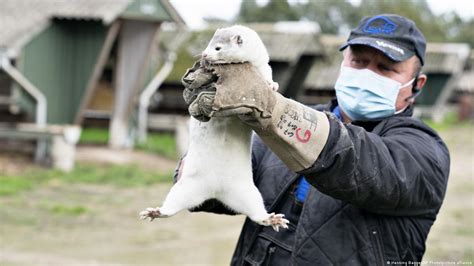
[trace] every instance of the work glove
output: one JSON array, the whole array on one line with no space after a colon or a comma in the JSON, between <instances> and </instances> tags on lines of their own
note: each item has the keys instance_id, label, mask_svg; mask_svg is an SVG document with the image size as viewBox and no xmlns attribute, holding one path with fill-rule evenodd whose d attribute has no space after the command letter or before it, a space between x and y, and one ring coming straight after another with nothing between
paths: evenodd
<instances>
[{"instance_id":1,"label":"work glove","mask_svg":"<svg viewBox=\"0 0 474 266\"><path fill-rule=\"evenodd\" d=\"M318 157L327 142L329 131L329 122L325 113L317 111L302 104L285 97L273 90L273 86L260 75L257 69L248 63L202 66L197 61L194 66L186 72L182 80L185 87L184 98L189 105L189 113L198 120L206 121L214 117L220 117L237 116L254 130L271 150L292 170L298 172L311 167Z\"/></svg>"}]
</instances>

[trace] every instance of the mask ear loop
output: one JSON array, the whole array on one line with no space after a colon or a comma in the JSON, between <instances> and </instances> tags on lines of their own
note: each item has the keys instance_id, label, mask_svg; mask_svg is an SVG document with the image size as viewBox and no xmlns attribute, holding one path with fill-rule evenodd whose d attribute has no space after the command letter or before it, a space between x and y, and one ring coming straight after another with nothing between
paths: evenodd
<instances>
[{"instance_id":1,"label":"mask ear loop","mask_svg":"<svg viewBox=\"0 0 474 266\"><path fill-rule=\"evenodd\" d=\"M410 101L408 100L414 99L422 92L421 89L419 89L417 85L417 81L419 77L420 73L418 73L415 77L412 89L412 95L406 98L405 101Z\"/></svg>"}]
</instances>

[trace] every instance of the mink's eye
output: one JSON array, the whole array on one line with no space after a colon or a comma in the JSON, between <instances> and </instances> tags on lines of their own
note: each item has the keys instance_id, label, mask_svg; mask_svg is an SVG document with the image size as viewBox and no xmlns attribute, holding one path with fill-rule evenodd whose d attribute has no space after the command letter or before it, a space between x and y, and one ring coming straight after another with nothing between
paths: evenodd
<instances>
[{"instance_id":1,"label":"mink's eye","mask_svg":"<svg viewBox=\"0 0 474 266\"><path fill-rule=\"evenodd\" d=\"M221 48L222 47L218 46L214 49L217 51L221 50Z\"/></svg>"}]
</instances>

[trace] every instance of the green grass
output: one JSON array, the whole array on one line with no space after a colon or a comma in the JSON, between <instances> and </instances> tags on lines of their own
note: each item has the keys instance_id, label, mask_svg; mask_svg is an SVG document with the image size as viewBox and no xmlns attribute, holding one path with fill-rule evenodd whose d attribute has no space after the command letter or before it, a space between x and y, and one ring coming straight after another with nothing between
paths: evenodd
<instances>
[{"instance_id":1,"label":"green grass","mask_svg":"<svg viewBox=\"0 0 474 266\"><path fill-rule=\"evenodd\" d=\"M83 206L79 205L75 205L71 206L60 204L54 204L52 205L47 207L47 209L51 212L55 214L61 215L76 216L80 215L86 212L87 208Z\"/></svg>"},{"instance_id":2,"label":"green grass","mask_svg":"<svg viewBox=\"0 0 474 266\"><path fill-rule=\"evenodd\" d=\"M153 153L159 154L171 159L178 159L178 154L176 148L176 142L175 138L172 134L168 133L149 133L147 140L144 144L139 144L135 147L138 149Z\"/></svg>"},{"instance_id":3,"label":"green grass","mask_svg":"<svg viewBox=\"0 0 474 266\"><path fill-rule=\"evenodd\" d=\"M84 144L107 144L109 140L109 133L108 129L96 128L83 128L81 134L80 138L79 143Z\"/></svg>"},{"instance_id":4,"label":"green grass","mask_svg":"<svg viewBox=\"0 0 474 266\"><path fill-rule=\"evenodd\" d=\"M5 176L0 176L0 196L15 194L16 192L30 189L32 186L32 182L21 177Z\"/></svg>"},{"instance_id":5,"label":"green grass","mask_svg":"<svg viewBox=\"0 0 474 266\"><path fill-rule=\"evenodd\" d=\"M472 126L472 122L470 121L465 121L461 122L458 120L457 113L455 112L451 112L446 114L442 122L434 122L433 120L429 119L424 119L423 121L432 128L437 131L443 131L451 128L454 126Z\"/></svg>"},{"instance_id":6,"label":"green grass","mask_svg":"<svg viewBox=\"0 0 474 266\"><path fill-rule=\"evenodd\" d=\"M137 149L152 153L158 154L171 159L178 159L178 154L176 148L176 142L175 138L172 134L168 133L149 133L146 143L136 145ZM109 138L109 133L108 129L94 128L83 128L79 143L82 144L107 145Z\"/></svg>"},{"instance_id":7,"label":"green grass","mask_svg":"<svg viewBox=\"0 0 474 266\"><path fill-rule=\"evenodd\" d=\"M120 186L130 186L145 185L160 182L171 181L171 173L162 174L141 169L135 165L117 165L101 166L86 164L78 164L73 171L69 173L65 173L55 170L48 170L43 172L45 179L50 179L55 178L66 182L77 183L113 184Z\"/></svg>"},{"instance_id":8,"label":"green grass","mask_svg":"<svg viewBox=\"0 0 474 266\"><path fill-rule=\"evenodd\" d=\"M50 182L70 183L105 184L109 184L121 187L125 187L145 185L162 182L170 182L172 179L172 173L159 173L141 169L135 165L110 165L104 166L88 164L77 164L74 170L67 174L57 170L38 168L26 172L21 175L13 176L0 176L0 196L10 195L31 189L35 186Z\"/></svg>"}]
</instances>

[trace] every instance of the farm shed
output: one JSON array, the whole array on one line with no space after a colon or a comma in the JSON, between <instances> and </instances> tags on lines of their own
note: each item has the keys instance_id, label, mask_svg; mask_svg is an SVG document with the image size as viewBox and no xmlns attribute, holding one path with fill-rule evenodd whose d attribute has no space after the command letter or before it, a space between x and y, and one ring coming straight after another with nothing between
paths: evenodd
<instances>
[{"instance_id":1,"label":"farm shed","mask_svg":"<svg viewBox=\"0 0 474 266\"><path fill-rule=\"evenodd\" d=\"M417 99L417 109L415 109L416 115L425 117L429 117L437 121L441 121L447 110L448 100L454 93L458 83L462 76L470 54L470 48L468 44L456 43L428 43L427 48L426 63L422 71L429 76L424 91Z\"/></svg>"},{"instance_id":2,"label":"farm shed","mask_svg":"<svg viewBox=\"0 0 474 266\"><path fill-rule=\"evenodd\" d=\"M136 108L136 97L151 77L145 75L149 67L149 59L152 52L152 44L162 23L166 21L184 25L184 22L167 0L1 0L0 5L0 63L0 119L17 123L33 122L42 127L52 125L80 125L87 114L93 116L97 113L89 110L105 95L109 97L105 110L111 118L111 131L110 144L114 147L130 147L134 123L132 118ZM41 156L46 156L44 152L40 152Z\"/></svg>"},{"instance_id":3,"label":"farm shed","mask_svg":"<svg viewBox=\"0 0 474 266\"><path fill-rule=\"evenodd\" d=\"M471 50L470 56L467 64L464 71L461 76L455 87L455 91L452 97L455 102L459 105L459 119L462 120L470 119L474 119L474 50Z\"/></svg>"}]
</instances>

